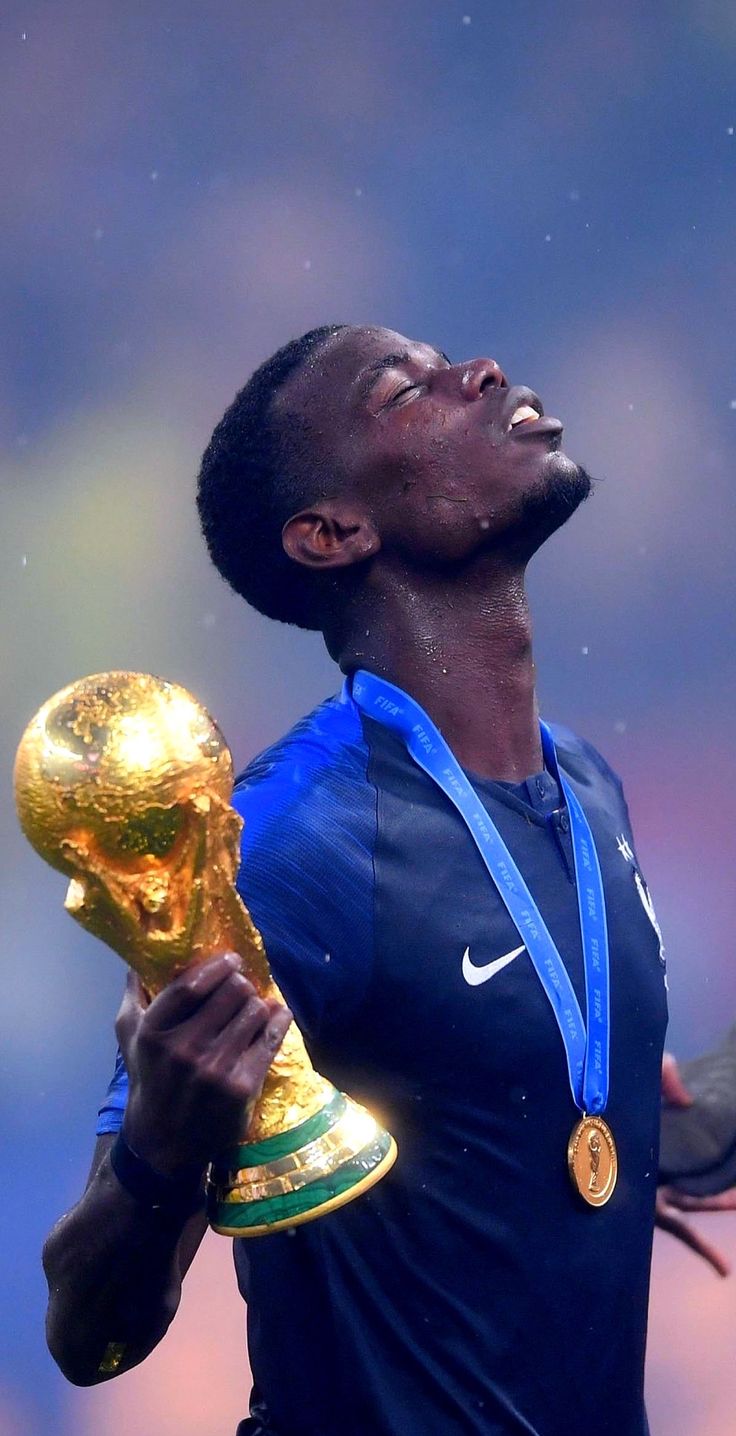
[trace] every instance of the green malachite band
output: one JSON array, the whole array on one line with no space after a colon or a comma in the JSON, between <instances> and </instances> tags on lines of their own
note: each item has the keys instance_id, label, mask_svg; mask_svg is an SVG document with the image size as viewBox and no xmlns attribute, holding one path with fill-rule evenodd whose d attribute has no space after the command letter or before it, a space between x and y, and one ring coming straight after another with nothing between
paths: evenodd
<instances>
[{"instance_id":1,"label":"green malachite band","mask_svg":"<svg viewBox=\"0 0 736 1436\"><path fill-rule=\"evenodd\" d=\"M304 1146L322 1136L333 1127L345 1111L346 1100L343 1094L337 1091L329 1103L313 1116L298 1126L259 1143L246 1144L230 1149L216 1164L216 1169L238 1170L260 1165L294 1153Z\"/></svg>"},{"instance_id":2,"label":"green malachite band","mask_svg":"<svg viewBox=\"0 0 736 1436\"><path fill-rule=\"evenodd\" d=\"M210 1221L216 1226L220 1225L245 1231L251 1227L275 1223L317 1208L365 1179L366 1175L377 1166L389 1151L392 1138L386 1131L359 1152L353 1160L343 1165L330 1177L322 1178L297 1191L272 1198L246 1203L213 1203L209 1213Z\"/></svg>"}]
</instances>

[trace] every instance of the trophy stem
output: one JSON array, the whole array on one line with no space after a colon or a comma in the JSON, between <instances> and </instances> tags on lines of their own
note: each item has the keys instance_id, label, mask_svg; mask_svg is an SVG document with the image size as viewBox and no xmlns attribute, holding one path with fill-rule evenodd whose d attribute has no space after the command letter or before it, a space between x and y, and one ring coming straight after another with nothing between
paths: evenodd
<instances>
[{"instance_id":1,"label":"trophy stem","mask_svg":"<svg viewBox=\"0 0 736 1436\"><path fill-rule=\"evenodd\" d=\"M260 1095L250 1115L244 1141L213 1163L208 1180L208 1216L212 1229L221 1234L241 1237L263 1235L308 1221L347 1203L374 1184L390 1169L397 1155L396 1143L367 1110L337 1089L314 1070L299 1029L292 1023L267 1073ZM241 954L244 972L266 999L285 1001L271 976L261 936L238 896L237 913L233 912L233 948Z\"/></svg>"}]
</instances>

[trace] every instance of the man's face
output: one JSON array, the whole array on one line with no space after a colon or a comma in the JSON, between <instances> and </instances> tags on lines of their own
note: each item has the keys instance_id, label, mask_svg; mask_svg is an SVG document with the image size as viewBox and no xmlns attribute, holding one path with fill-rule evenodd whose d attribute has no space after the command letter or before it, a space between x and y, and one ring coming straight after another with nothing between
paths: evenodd
<instances>
[{"instance_id":1,"label":"man's face","mask_svg":"<svg viewBox=\"0 0 736 1436\"><path fill-rule=\"evenodd\" d=\"M306 424L323 472L336 471L335 494L348 494L362 505L375 528L384 554L395 551L403 560L421 565L461 562L492 545L502 545L528 556L573 510L590 489L589 477L561 452L562 423L544 416L540 399L529 389L510 386L496 362L484 358L453 365L443 353L385 328L348 328L337 333L288 381L276 399L276 413L294 416Z\"/></svg>"}]
</instances>

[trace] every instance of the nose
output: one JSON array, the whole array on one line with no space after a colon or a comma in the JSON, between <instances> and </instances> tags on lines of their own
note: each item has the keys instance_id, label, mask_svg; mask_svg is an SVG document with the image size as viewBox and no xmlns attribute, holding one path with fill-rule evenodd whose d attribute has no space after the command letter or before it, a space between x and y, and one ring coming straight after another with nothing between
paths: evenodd
<instances>
[{"instance_id":1,"label":"nose","mask_svg":"<svg viewBox=\"0 0 736 1436\"><path fill-rule=\"evenodd\" d=\"M495 360L486 358L478 358L462 366L462 386L465 396L471 399L476 399L489 388L498 389L508 388L508 382L504 373L499 365Z\"/></svg>"}]
</instances>

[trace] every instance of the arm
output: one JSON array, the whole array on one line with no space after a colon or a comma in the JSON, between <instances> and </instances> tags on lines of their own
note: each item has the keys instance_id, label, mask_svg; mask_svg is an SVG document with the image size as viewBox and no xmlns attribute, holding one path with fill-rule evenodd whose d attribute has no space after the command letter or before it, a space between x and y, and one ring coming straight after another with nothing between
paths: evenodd
<instances>
[{"instance_id":1,"label":"arm","mask_svg":"<svg viewBox=\"0 0 736 1436\"><path fill-rule=\"evenodd\" d=\"M138 979L131 975L116 1026L131 1086L123 1127L124 1140L156 1172L190 1194L212 1157L241 1139L245 1106L258 1095L267 1069L292 1019L287 1009L261 1000L238 969L238 959L226 954L184 971L148 1006ZM170 1210L143 1205L122 1186L110 1163L113 1137L99 1138L86 1191L77 1206L57 1223L44 1246L44 1266L49 1286L47 1333L50 1351L69 1381L88 1386L131 1368L145 1358L163 1337L179 1305L182 1281L206 1229L203 1195Z\"/></svg>"}]
</instances>

